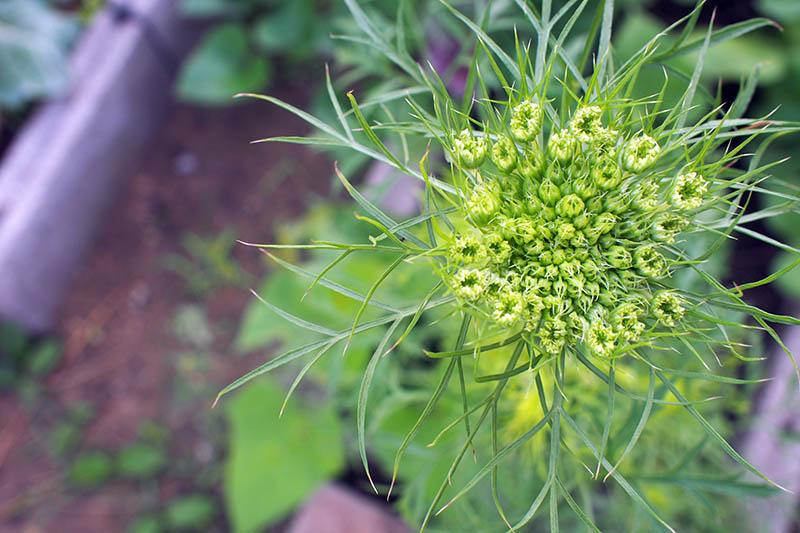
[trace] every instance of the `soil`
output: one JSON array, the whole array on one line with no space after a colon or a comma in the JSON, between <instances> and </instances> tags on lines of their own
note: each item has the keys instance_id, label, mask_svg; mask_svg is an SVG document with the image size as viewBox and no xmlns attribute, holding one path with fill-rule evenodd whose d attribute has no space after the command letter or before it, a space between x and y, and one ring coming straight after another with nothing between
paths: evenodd
<instances>
[{"instance_id":1,"label":"soil","mask_svg":"<svg viewBox=\"0 0 800 533\"><path fill-rule=\"evenodd\" d=\"M291 115L263 102L252 101L223 109L198 109L177 104L152 145L152 149L106 219L106 223L63 308L57 334L64 342L64 355L57 369L38 384L37 399L30 405L20 393L0 392L0 532L122 532L142 508L142 489L134 483L111 482L98 491L74 491L64 480L64 466L49 451L48 437L70 407L89 404L94 414L84 431L80 450L118 450L137 438L143 421L155 421L169 429L169 453L185 456L187 463L213 464L218 445L201 427L211 406L214 391L265 358L265 353L234 358L230 346L240 315L250 298L245 286L219 288L199 301L188 292L184 278L164 267L164 258L172 254L186 254L181 243L187 232L210 237L228 229L243 241L262 242L270 240L270 228L297 215L312 196L326 194L332 164L324 157L299 146L267 143L252 145L250 141L272 135L305 133L307 127ZM208 370L200 373L205 393L183 402L175 401L176 377L176 354L187 350L174 336L171 324L178 306L195 301L203 306L216 333ZM256 281L264 266L254 249L237 246L232 255ZM161 502L189 488L184 480L167 478L157 481L156 493ZM276 95L303 107L306 90L291 87Z\"/></svg>"}]
</instances>

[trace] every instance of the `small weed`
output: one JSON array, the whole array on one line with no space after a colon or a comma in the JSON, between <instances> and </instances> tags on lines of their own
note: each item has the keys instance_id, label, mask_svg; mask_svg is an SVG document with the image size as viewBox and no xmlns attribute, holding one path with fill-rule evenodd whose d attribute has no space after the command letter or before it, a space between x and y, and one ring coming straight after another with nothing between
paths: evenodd
<instances>
[{"instance_id":1,"label":"small weed","mask_svg":"<svg viewBox=\"0 0 800 533\"><path fill-rule=\"evenodd\" d=\"M204 297L219 287L231 285L236 286L241 285L246 279L246 275L239 267L231 255L236 242L234 235L230 230L226 230L213 237L203 237L196 234L189 234L184 237L182 243L186 255L170 254L163 261L164 267L182 277L190 293L197 297Z\"/></svg>"}]
</instances>

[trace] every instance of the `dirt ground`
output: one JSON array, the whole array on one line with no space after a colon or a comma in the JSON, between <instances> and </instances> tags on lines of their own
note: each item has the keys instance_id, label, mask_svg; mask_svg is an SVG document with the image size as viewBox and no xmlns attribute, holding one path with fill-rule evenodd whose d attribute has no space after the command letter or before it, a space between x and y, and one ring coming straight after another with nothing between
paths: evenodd
<instances>
[{"instance_id":1,"label":"dirt ground","mask_svg":"<svg viewBox=\"0 0 800 533\"><path fill-rule=\"evenodd\" d=\"M40 383L35 402L29 406L13 391L0 394L0 532L121 532L141 508L143 498L166 500L186 489L186 481L164 477L146 491L132 483L111 482L98 491L74 491L63 479L65 468L46 451L49 432L73 405L89 405L93 412L78 449L118 450L136 438L143 421L154 421L168 428L170 454L213 468L219 448L200 428L213 399L211 392L263 359L266 354L232 357L230 345L241 313L250 297L245 286L219 288L200 299L187 292L185 279L164 267L164 257L185 252L180 241L189 232L209 237L227 229L244 241L263 242L271 238L270 228L300 212L312 196L325 194L331 169L329 161L300 147L268 143L252 145L248 141L273 135L303 133L306 127L288 114L263 102L246 102L228 109L206 110L176 105L141 166L109 213L95 245L64 306L57 334L64 342L64 354L58 367ZM215 332L208 372L201 372L207 393L182 402L175 402L176 372L175 354L183 349L170 327L177 308L189 301L202 305ZM233 255L255 281L264 268L255 250L237 246ZM296 102L302 89L294 88L277 95Z\"/></svg>"}]
</instances>

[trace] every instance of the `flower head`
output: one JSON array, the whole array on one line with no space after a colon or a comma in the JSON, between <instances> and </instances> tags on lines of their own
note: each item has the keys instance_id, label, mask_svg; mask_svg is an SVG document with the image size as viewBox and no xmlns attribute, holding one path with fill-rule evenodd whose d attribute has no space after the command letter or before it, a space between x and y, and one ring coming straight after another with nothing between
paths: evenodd
<instances>
[{"instance_id":1,"label":"flower head","mask_svg":"<svg viewBox=\"0 0 800 533\"><path fill-rule=\"evenodd\" d=\"M638 173L642 172L652 166L658 158L661 150L657 142L651 137L647 135L643 135L632 138L626 145L623 151L622 157L624 168L631 172Z\"/></svg>"},{"instance_id":2,"label":"flower head","mask_svg":"<svg viewBox=\"0 0 800 533\"><path fill-rule=\"evenodd\" d=\"M486 276L484 271L476 269L459 269L452 278L453 289L456 295L466 301L475 301L483 295L486 289Z\"/></svg>"},{"instance_id":3,"label":"flower head","mask_svg":"<svg viewBox=\"0 0 800 533\"><path fill-rule=\"evenodd\" d=\"M514 138L519 141L529 141L535 138L541 130L542 124L543 113L540 105L532 101L524 101L513 108L509 128Z\"/></svg>"},{"instance_id":4,"label":"flower head","mask_svg":"<svg viewBox=\"0 0 800 533\"><path fill-rule=\"evenodd\" d=\"M650 374L648 406L667 393L677 397L676 410L693 404L680 397L681 383L698 369L702 350L720 351L745 344L731 338L733 333L752 334L750 325L736 329L735 313L751 314L764 326L776 317L780 323L797 323L794 319L761 311L743 297L744 289L715 280L705 263L720 244L743 222L796 210L800 202L788 188L773 196L789 201L741 216L751 194L772 193L765 169L747 154L761 136L796 129L792 124L742 118L740 106L719 106L700 89L703 61L698 59L694 73L687 73L688 88L675 99L670 83L644 97L639 82L655 66L691 47L699 57L720 39L694 39L698 11L685 19L682 33L668 44L661 33L628 60L615 61L614 47L590 30L586 43L568 33L583 7L564 8L552 38L532 53L525 45L501 52L502 42L524 43L515 33L490 44L458 8L448 4L442 13L454 12L469 27L470 85L466 95L451 96L443 76L416 65L418 59L389 38L378 45L396 69L396 87L414 87L374 108L377 117L366 120L351 93L352 118L331 97L340 123L321 128L320 119L297 113L316 127L315 142L351 147L425 183L420 215L400 222L347 187L371 221L369 244L319 246L357 256L367 250L393 258L377 276L354 319L349 335L386 325L386 335L368 366L390 359L380 350L396 348L417 323L453 326L436 339L456 339L456 348L439 354L443 358L479 355L501 368L487 374L475 371L477 385L467 380L468 365L458 365L459 379L451 380L457 359L451 359L423 418L453 406L483 410L482 417L463 414L467 424L502 423L504 391L517 377L535 381L540 417L527 431L550 435L549 471L536 478L567 481L566 474L579 470L589 450L615 478L634 460L623 461L630 436L609 440L611 429L621 429L626 411L647 420L640 397L648 385L642 367ZM418 305L385 305L371 297L400 268L425 268L432 279ZM550 491L552 510L566 509L570 493L590 485L552 482L540 492ZM567 391L566 376L584 371L603 391ZM534 19L524 2L496 2L496 10L524 8L508 20ZM611 36L613 8L606 1L600 34ZM584 59L594 57L594 72L585 60L577 67L563 63L581 48ZM351 2L361 28L370 29L370 14ZM307 346L327 350L344 337L339 334ZM682 344L700 356L672 361ZM454 381L461 382L457 401L444 401ZM411 110L396 121L393 106L406 102ZM630 404L613 415L611 401L618 396ZM484 408L472 402L495 386ZM378 318L365 324L362 314L368 307ZM569 438L569 454L555 455L564 440ZM488 22L485 30L493 35L504 32ZM482 439L469 437L461 453ZM425 520L444 502L436 499ZM399 336L397 328L410 323L409 329ZM368 466L362 437L360 455ZM602 435L587 435L600 426ZM437 498L447 489L447 478Z\"/></svg>"},{"instance_id":5,"label":"flower head","mask_svg":"<svg viewBox=\"0 0 800 533\"><path fill-rule=\"evenodd\" d=\"M672 291L661 291L654 296L652 303L652 312L659 322L668 327L675 327L679 321L683 318L685 311L681 298Z\"/></svg>"},{"instance_id":6,"label":"flower head","mask_svg":"<svg viewBox=\"0 0 800 533\"><path fill-rule=\"evenodd\" d=\"M512 251L512 247L504 237L500 233L495 231L495 232L486 233L481 244L491 262L499 264L504 264L509 258Z\"/></svg>"},{"instance_id":7,"label":"flower head","mask_svg":"<svg viewBox=\"0 0 800 533\"><path fill-rule=\"evenodd\" d=\"M612 327L602 320L595 320L590 324L586 333L585 342L592 352L602 357L608 357L613 353L617 345L617 334Z\"/></svg>"},{"instance_id":8,"label":"flower head","mask_svg":"<svg viewBox=\"0 0 800 533\"><path fill-rule=\"evenodd\" d=\"M474 264L479 262L486 258L487 250L481 238L475 233L457 236L453 244L450 248L450 257L453 262L459 264Z\"/></svg>"},{"instance_id":9,"label":"flower head","mask_svg":"<svg viewBox=\"0 0 800 533\"><path fill-rule=\"evenodd\" d=\"M491 160L501 172L509 173L517 166L518 154L516 147L513 141L506 137L501 137L493 144L491 152Z\"/></svg>"},{"instance_id":10,"label":"flower head","mask_svg":"<svg viewBox=\"0 0 800 533\"><path fill-rule=\"evenodd\" d=\"M488 144L485 138L477 135L469 129L465 129L453 138L453 153L460 164L469 169L474 169L480 167L486 159L488 148Z\"/></svg>"},{"instance_id":11,"label":"flower head","mask_svg":"<svg viewBox=\"0 0 800 533\"><path fill-rule=\"evenodd\" d=\"M599 106L593 105L579 108L574 115L570 124L570 128L578 140L584 143L590 143L603 134L603 125L601 120L602 110Z\"/></svg>"},{"instance_id":12,"label":"flower head","mask_svg":"<svg viewBox=\"0 0 800 533\"><path fill-rule=\"evenodd\" d=\"M631 342L636 341L643 333L645 326L640 320L642 312L640 308L635 304L630 302L621 304L613 311L611 319L611 324L617 335L626 341Z\"/></svg>"},{"instance_id":13,"label":"flower head","mask_svg":"<svg viewBox=\"0 0 800 533\"><path fill-rule=\"evenodd\" d=\"M475 189L469 199L466 205L466 209L473 221L477 224L482 224L487 222L497 213L501 206L499 193L496 187L492 184L485 184Z\"/></svg>"},{"instance_id":14,"label":"flower head","mask_svg":"<svg viewBox=\"0 0 800 533\"><path fill-rule=\"evenodd\" d=\"M511 326L515 324L524 316L525 306L525 300L521 294L511 289L507 289L500 292L496 299L492 316L497 323L504 326Z\"/></svg>"},{"instance_id":15,"label":"flower head","mask_svg":"<svg viewBox=\"0 0 800 533\"><path fill-rule=\"evenodd\" d=\"M657 249L655 245L649 244L645 244L636 249L634 253L634 265L640 272L644 276L651 278L660 278L666 275L667 271L667 260Z\"/></svg>"},{"instance_id":16,"label":"flower head","mask_svg":"<svg viewBox=\"0 0 800 533\"><path fill-rule=\"evenodd\" d=\"M691 172L677 176L675 182L671 198L673 205L683 210L691 210L696 209L701 206L708 189L707 182L702 176L695 172Z\"/></svg>"},{"instance_id":17,"label":"flower head","mask_svg":"<svg viewBox=\"0 0 800 533\"><path fill-rule=\"evenodd\" d=\"M653 223L652 230L652 235L655 240L671 244L675 242L676 237L686 229L689 223L687 219L679 215L671 213L659 213L656 217Z\"/></svg>"},{"instance_id":18,"label":"flower head","mask_svg":"<svg viewBox=\"0 0 800 533\"><path fill-rule=\"evenodd\" d=\"M561 163L566 163L572 158L577 148L577 139L569 130L565 129L553 133L549 139L548 148L548 152L555 160Z\"/></svg>"}]
</instances>

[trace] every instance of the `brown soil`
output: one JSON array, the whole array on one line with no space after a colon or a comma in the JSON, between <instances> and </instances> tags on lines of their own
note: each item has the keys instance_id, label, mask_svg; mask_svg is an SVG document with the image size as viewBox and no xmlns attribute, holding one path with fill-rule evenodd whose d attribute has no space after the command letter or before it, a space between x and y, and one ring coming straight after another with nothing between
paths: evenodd
<instances>
[{"instance_id":1,"label":"brown soil","mask_svg":"<svg viewBox=\"0 0 800 533\"><path fill-rule=\"evenodd\" d=\"M54 460L48 451L47 436L69 407L85 402L93 406L94 416L84 432L79 450L117 450L136 438L142 421L154 420L170 428L170 451L198 463L214 463L215 443L199 428L208 417L214 390L264 358L264 354L234 357L230 345L239 317L250 296L244 287L227 287L215 290L202 301L216 334L208 372L200 373L208 392L188 404L174 401L176 381L175 354L186 350L173 335L171 325L177 306L192 301L183 279L163 266L165 255L184 253L180 240L188 232L209 236L230 228L241 240L259 242L270 240L270 227L301 211L311 196L326 192L331 163L301 147L269 143L250 146L249 141L271 135L304 133L305 126L289 114L262 102L247 102L228 109L204 110L176 105L140 169L108 216L92 253L64 305L58 333L66 349L59 367L40 384L41 391L33 405L24 406L18 394L6 391L0 397L0 532L121 532L142 507L141 488L128 482L111 482L98 491L74 491L63 479L65 463ZM258 253L240 245L233 254L255 280L264 268ZM155 490L161 502L186 489L185 481L161 478ZM296 102L300 89L277 95Z\"/></svg>"}]
</instances>

